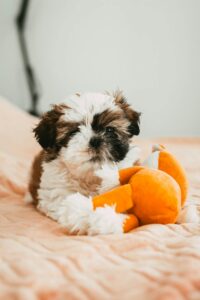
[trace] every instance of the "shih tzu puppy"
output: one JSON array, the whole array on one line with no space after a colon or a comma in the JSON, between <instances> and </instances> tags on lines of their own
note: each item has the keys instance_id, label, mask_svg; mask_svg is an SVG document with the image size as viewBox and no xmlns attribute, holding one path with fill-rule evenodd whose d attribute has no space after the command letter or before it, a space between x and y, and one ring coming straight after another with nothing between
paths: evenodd
<instances>
[{"instance_id":1,"label":"shih tzu puppy","mask_svg":"<svg viewBox=\"0 0 200 300\"><path fill-rule=\"evenodd\" d=\"M119 185L118 168L130 166L138 160L139 156L139 149L132 142L133 136L138 135L140 131L139 129L140 113L136 112L130 104L129 105L120 91L114 95L90 93L72 95L63 103L59 105L53 105L52 109L43 115L39 123L34 130L35 136L37 140L43 149L34 160L32 167L29 185L29 198L37 207L42 212L53 219L57 221L66 228L69 232L79 234L96 234L117 233L121 232L121 226L119 226L123 221L123 214L118 214L114 215L114 207L113 210L113 218L105 224L103 219L106 214L106 208L104 215L102 211L93 211L91 204L90 197L111 189Z\"/></svg>"}]
</instances>

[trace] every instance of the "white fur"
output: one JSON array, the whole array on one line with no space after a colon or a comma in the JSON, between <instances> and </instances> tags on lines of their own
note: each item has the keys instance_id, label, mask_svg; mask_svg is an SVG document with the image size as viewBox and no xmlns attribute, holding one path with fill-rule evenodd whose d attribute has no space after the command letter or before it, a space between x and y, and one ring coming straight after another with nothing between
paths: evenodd
<instances>
[{"instance_id":1,"label":"white fur","mask_svg":"<svg viewBox=\"0 0 200 300\"><path fill-rule=\"evenodd\" d=\"M71 120L80 121L84 119L88 122L86 123L91 123L93 116L98 113L102 113L103 111L107 109L116 110L116 106L114 102L114 97L110 95L99 93L85 93L80 96L76 95L73 95L69 96L64 102L72 109L66 109L65 116L64 114L63 119L68 121Z\"/></svg>"},{"instance_id":2,"label":"white fur","mask_svg":"<svg viewBox=\"0 0 200 300\"><path fill-rule=\"evenodd\" d=\"M123 224L127 216L123 214L117 213L115 212L115 208L110 206L104 206L106 207L101 207L97 208L94 212L89 215L88 220L88 225L89 223L88 230L88 234L90 235L105 234L118 234L123 233Z\"/></svg>"},{"instance_id":3,"label":"white fur","mask_svg":"<svg viewBox=\"0 0 200 300\"><path fill-rule=\"evenodd\" d=\"M56 220L58 220L59 215L58 210L60 204L68 195L72 194L66 180L67 176L67 169L61 167L61 162L57 159L47 163L43 161L42 168L43 170L40 181L40 187L38 190L38 199L39 197L38 209L49 216Z\"/></svg>"},{"instance_id":4,"label":"white fur","mask_svg":"<svg viewBox=\"0 0 200 300\"><path fill-rule=\"evenodd\" d=\"M104 164L101 168L96 171L95 174L102 179L102 181L101 185L98 190L99 195L100 194L113 188L119 186L120 182L119 181L119 173L117 165L112 165Z\"/></svg>"},{"instance_id":5,"label":"white fur","mask_svg":"<svg viewBox=\"0 0 200 300\"><path fill-rule=\"evenodd\" d=\"M86 126L81 126L79 127L80 131L69 141L68 146L67 148L62 147L60 154L60 158L64 161L69 161L75 163L79 165L88 161L92 158L88 150L88 145L90 140L93 135L93 133L90 125Z\"/></svg>"},{"instance_id":6,"label":"white fur","mask_svg":"<svg viewBox=\"0 0 200 300\"><path fill-rule=\"evenodd\" d=\"M85 234L87 234L88 228L89 226L88 221L88 217L93 211L92 199L84 196L78 193L76 193L69 196L64 199L59 207L60 216L58 220L58 222L64 226L70 233L75 233L80 235Z\"/></svg>"}]
</instances>

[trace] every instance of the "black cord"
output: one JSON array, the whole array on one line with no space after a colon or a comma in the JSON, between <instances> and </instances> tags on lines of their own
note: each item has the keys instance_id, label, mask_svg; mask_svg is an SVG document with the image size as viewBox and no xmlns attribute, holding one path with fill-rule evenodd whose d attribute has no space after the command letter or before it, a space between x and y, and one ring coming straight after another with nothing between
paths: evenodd
<instances>
[{"instance_id":1,"label":"black cord","mask_svg":"<svg viewBox=\"0 0 200 300\"><path fill-rule=\"evenodd\" d=\"M29 0L22 0L20 9L18 15L16 19L16 23L18 31L19 42L22 55L23 62L26 76L30 94L31 98L31 108L29 112L29 113L33 115L38 116L39 114L37 110L37 106L39 98L39 92L38 87L36 83L34 71L31 65L29 57L28 51L24 34L28 9L30 2Z\"/></svg>"}]
</instances>

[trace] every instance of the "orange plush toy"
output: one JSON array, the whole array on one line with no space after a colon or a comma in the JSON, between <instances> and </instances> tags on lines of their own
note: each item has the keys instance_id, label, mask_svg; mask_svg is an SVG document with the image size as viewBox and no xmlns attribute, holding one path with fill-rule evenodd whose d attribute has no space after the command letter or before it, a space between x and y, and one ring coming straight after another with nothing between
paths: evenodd
<instances>
[{"instance_id":1,"label":"orange plush toy","mask_svg":"<svg viewBox=\"0 0 200 300\"><path fill-rule=\"evenodd\" d=\"M182 167L172 154L165 150L163 146L158 145L153 147L152 153L143 166L136 166L120 170L119 174L121 186L93 198L93 207L94 209L107 206L115 206L115 213L121 213L124 217L122 224L122 232L127 232L140 225L156 223L162 224L175 223L182 206L185 202L187 196L188 184L185 173Z\"/></svg>"}]
</instances>

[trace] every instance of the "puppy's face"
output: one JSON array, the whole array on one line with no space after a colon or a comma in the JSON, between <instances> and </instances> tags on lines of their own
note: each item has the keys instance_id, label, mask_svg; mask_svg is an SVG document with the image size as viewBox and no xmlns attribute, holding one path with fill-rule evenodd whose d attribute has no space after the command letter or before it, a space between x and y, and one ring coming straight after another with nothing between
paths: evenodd
<instances>
[{"instance_id":1,"label":"puppy's face","mask_svg":"<svg viewBox=\"0 0 200 300\"><path fill-rule=\"evenodd\" d=\"M139 134L139 120L140 114L132 109L120 92L112 96L104 94L91 94L76 95L69 97L64 104L54 105L52 109L43 116L39 124L34 130L36 138L47 154L48 159L51 160L59 156L63 162L77 164L83 164L87 162L93 163L114 162L118 162L124 159L129 149L129 144L132 137Z\"/></svg>"}]
</instances>

